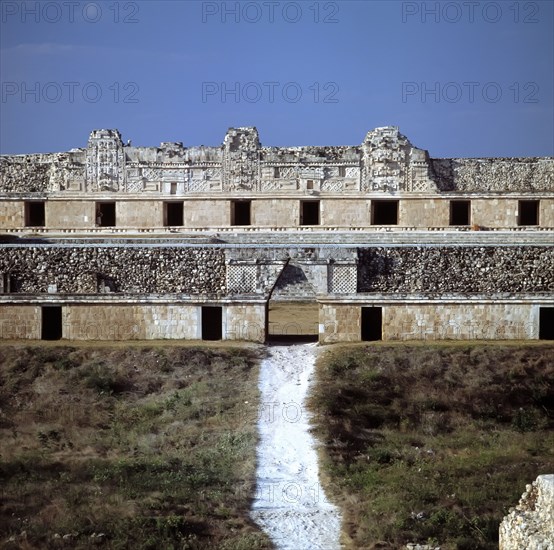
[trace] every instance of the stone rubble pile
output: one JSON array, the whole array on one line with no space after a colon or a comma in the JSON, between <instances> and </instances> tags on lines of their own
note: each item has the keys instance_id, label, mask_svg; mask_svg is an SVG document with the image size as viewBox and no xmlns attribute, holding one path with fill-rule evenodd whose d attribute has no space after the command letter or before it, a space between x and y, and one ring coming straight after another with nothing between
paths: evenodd
<instances>
[{"instance_id":1,"label":"stone rubble pile","mask_svg":"<svg viewBox=\"0 0 554 550\"><path fill-rule=\"evenodd\" d=\"M537 480L527 487L518 504L503 520L499 529L499 550L554 550L554 474L538 476Z\"/></svg>"},{"instance_id":2,"label":"stone rubble pile","mask_svg":"<svg viewBox=\"0 0 554 550\"><path fill-rule=\"evenodd\" d=\"M359 287L358 292L442 293L459 292L481 294L488 294L530 292L554 292L554 248L544 246L504 246L491 247L465 246L423 247L415 246L388 248L382 247L359 249Z\"/></svg>"}]
</instances>

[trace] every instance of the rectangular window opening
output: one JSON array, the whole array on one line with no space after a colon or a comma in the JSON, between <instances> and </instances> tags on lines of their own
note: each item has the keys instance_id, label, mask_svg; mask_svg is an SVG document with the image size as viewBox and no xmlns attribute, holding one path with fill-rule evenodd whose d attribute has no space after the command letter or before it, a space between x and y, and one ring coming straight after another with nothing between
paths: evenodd
<instances>
[{"instance_id":1,"label":"rectangular window opening","mask_svg":"<svg viewBox=\"0 0 554 550\"><path fill-rule=\"evenodd\" d=\"M361 341L375 341L382 340L382 307L361 307Z\"/></svg>"},{"instance_id":2,"label":"rectangular window opening","mask_svg":"<svg viewBox=\"0 0 554 550\"><path fill-rule=\"evenodd\" d=\"M99 227L114 227L116 224L116 209L115 202L100 202L96 204L96 225Z\"/></svg>"},{"instance_id":3,"label":"rectangular window opening","mask_svg":"<svg viewBox=\"0 0 554 550\"><path fill-rule=\"evenodd\" d=\"M554 340L554 307L540 307L539 312L539 339L544 340Z\"/></svg>"},{"instance_id":4,"label":"rectangular window opening","mask_svg":"<svg viewBox=\"0 0 554 550\"><path fill-rule=\"evenodd\" d=\"M96 278L97 276L97 292L102 293L110 293L118 291L118 286L114 278L108 276L101 273L97 273Z\"/></svg>"},{"instance_id":5,"label":"rectangular window opening","mask_svg":"<svg viewBox=\"0 0 554 550\"><path fill-rule=\"evenodd\" d=\"M177 182L171 182L170 185L170 194L175 195L177 192Z\"/></svg>"},{"instance_id":6,"label":"rectangular window opening","mask_svg":"<svg viewBox=\"0 0 554 550\"><path fill-rule=\"evenodd\" d=\"M450 203L450 225L453 226L470 225L470 200L451 200Z\"/></svg>"},{"instance_id":7,"label":"rectangular window opening","mask_svg":"<svg viewBox=\"0 0 554 550\"><path fill-rule=\"evenodd\" d=\"M371 202L371 221L372 225L398 225L398 200L375 200Z\"/></svg>"},{"instance_id":8,"label":"rectangular window opening","mask_svg":"<svg viewBox=\"0 0 554 550\"><path fill-rule=\"evenodd\" d=\"M539 200L520 200L518 203L518 210L519 214L518 219L518 226L532 226L539 225Z\"/></svg>"},{"instance_id":9,"label":"rectangular window opening","mask_svg":"<svg viewBox=\"0 0 554 550\"><path fill-rule=\"evenodd\" d=\"M206 340L213 341L222 339L222 306L202 306L201 318L202 340Z\"/></svg>"},{"instance_id":10,"label":"rectangular window opening","mask_svg":"<svg viewBox=\"0 0 554 550\"><path fill-rule=\"evenodd\" d=\"M342 166L340 166L339 169L339 177L346 177L346 167Z\"/></svg>"},{"instance_id":11,"label":"rectangular window opening","mask_svg":"<svg viewBox=\"0 0 554 550\"><path fill-rule=\"evenodd\" d=\"M280 174L280 168L278 167L274 167L274 178L279 179L281 177Z\"/></svg>"},{"instance_id":12,"label":"rectangular window opening","mask_svg":"<svg viewBox=\"0 0 554 550\"><path fill-rule=\"evenodd\" d=\"M183 202L165 202L164 205L164 226L183 226L183 222L184 218L183 213L184 211Z\"/></svg>"},{"instance_id":13,"label":"rectangular window opening","mask_svg":"<svg viewBox=\"0 0 554 550\"><path fill-rule=\"evenodd\" d=\"M62 306L43 306L41 309L42 316L41 329L41 339L46 340L58 340L62 338Z\"/></svg>"},{"instance_id":14,"label":"rectangular window opening","mask_svg":"<svg viewBox=\"0 0 554 550\"><path fill-rule=\"evenodd\" d=\"M307 180L306 187L309 190L313 190L314 186L314 184L313 180Z\"/></svg>"},{"instance_id":15,"label":"rectangular window opening","mask_svg":"<svg viewBox=\"0 0 554 550\"><path fill-rule=\"evenodd\" d=\"M45 201L33 201L31 202L25 202L25 227L45 227Z\"/></svg>"},{"instance_id":16,"label":"rectangular window opening","mask_svg":"<svg viewBox=\"0 0 554 550\"><path fill-rule=\"evenodd\" d=\"M301 201L300 206L300 225L310 226L319 225L320 223L320 201Z\"/></svg>"},{"instance_id":17,"label":"rectangular window opening","mask_svg":"<svg viewBox=\"0 0 554 550\"><path fill-rule=\"evenodd\" d=\"M251 225L251 200L237 200L231 202L231 225L236 226L247 226Z\"/></svg>"}]
</instances>

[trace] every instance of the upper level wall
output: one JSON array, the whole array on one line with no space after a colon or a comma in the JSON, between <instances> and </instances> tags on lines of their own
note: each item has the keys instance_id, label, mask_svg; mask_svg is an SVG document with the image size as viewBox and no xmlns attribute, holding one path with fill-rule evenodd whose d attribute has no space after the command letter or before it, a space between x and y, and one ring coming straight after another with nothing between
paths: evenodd
<instances>
[{"instance_id":1,"label":"upper level wall","mask_svg":"<svg viewBox=\"0 0 554 550\"><path fill-rule=\"evenodd\" d=\"M150 295L174 293L220 297L226 293L225 255L220 248L197 248L108 246L104 247L58 247L23 246L0 248L0 276L9 275L10 291L23 294L59 293L64 294L96 294L108 291L130 294Z\"/></svg>"},{"instance_id":2,"label":"upper level wall","mask_svg":"<svg viewBox=\"0 0 554 550\"><path fill-rule=\"evenodd\" d=\"M62 153L4 156L0 158L0 194L101 193L147 193L182 196L198 194L224 194L233 196L282 193L308 196L413 193L548 193L554 191L554 158L430 159L427 151L415 147L394 127L377 128L367 134L360 146L298 147L261 147L256 128L229 128L221 147L184 147L182 143L163 143L158 147L134 147L129 143L124 145L118 130L95 130L90 135L87 147Z\"/></svg>"},{"instance_id":3,"label":"upper level wall","mask_svg":"<svg viewBox=\"0 0 554 550\"><path fill-rule=\"evenodd\" d=\"M545 246L499 246L493 247L461 246L428 247L412 246L390 247L360 248L358 252L358 292L377 293L391 293L396 295L417 293L443 295L454 293L487 295L493 297L500 293L552 293L554 289L554 248Z\"/></svg>"}]
</instances>

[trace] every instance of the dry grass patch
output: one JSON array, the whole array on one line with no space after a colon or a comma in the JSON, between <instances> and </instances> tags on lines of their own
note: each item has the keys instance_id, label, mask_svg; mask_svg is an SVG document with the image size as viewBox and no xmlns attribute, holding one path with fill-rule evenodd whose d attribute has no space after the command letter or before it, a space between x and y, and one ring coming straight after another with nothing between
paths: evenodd
<instances>
[{"instance_id":1,"label":"dry grass patch","mask_svg":"<svg viewBox=\"0 0 554 550\"><path fill-rule=\"evenodd\" d=\"M257 383L259 351L239 348L147 347L20 346L0 346L0 435L2 442L0 457L0 482L3 487L3 503L0 512L0 535L4 548L87 548L100 545L106 548L235 548L271 548L268 540L248 518L255 474Z\"/></svg>"},{"instance_id":2,"label":"dry grass patch","mask_svg":"<svg viewBox=\"0 0 554 550\"><path fill-rule=\"evenodd\" d=\"M440 543L443 549L491 550L498 547L498 526L509 507L516 504L525 486L539 474L554 472L554 360L554 348L548 345L512 347L488 345L417 346L397 345L341 347L324 353L320 361L317 384L312 400L319 435L325 443L325 476L345 515L346 531L354 548L398 548L407 542Z\"/></svg>"}]
</instances>

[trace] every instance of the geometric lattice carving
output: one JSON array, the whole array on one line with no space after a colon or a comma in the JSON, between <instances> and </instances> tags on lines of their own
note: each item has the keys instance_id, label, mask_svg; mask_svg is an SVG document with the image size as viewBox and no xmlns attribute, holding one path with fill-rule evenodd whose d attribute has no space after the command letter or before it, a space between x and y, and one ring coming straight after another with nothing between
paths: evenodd
<instances>
[{"instance_id":1,"label":"geometric lattice carving","mask_svg":"<svg viewBox=\"0 0 554 550\"><path fill-rule=\"evenodd\" d=\"M208 191L209 189L209 185L208 180L204 179L202 180L194 179L189 181L187 187L187 191L192 192L199 192Z\"/></svg>"},{"instance_id":2,"label":"geometric lattice carving","mask_svg":"<svg viewBox=\"0 0 554 550\"><path fill-rule=\"evenodd\" d=\"M332 264L329 266L328 281L328 292L340 294L355 294L357 291L357 269L356 265L340 265Z\"/></svg>"},{"instance_id":3,"label":"geometric lattice carving","mask_svg":"<svg viewBox=\"0 0 554 550\"><path fill-rule=\"evenodd\" d=\"M324 180L321 185L321 190L324 191L338 192L343 190L344 188L344 181L340 179L339 180L335 179L331 180Z\"/></svg>"},{"instance_id":4,"label":"geometric lattice carving","mask_svg":"<svg viewBox=\"0 0 554 550\"><path fill-rule=\"evenodd\" d=\"M434 187L433 183L428 176L428 168L426 163L421 162L419 163L413 162L408 173L408 180L407 191L418 192L432 191Z\"/></svg>"},{"instance_id":5,"label":"geometric lattice carving","mask_svg":"<svg viewBox=\"0 0 554 550\"><path fill-rule=\"evenodd\" d=\"M222 168L220 167L214 167L212 168L207 168L204 173L205 173L205 179L212 180L216 180L220 181L222 178Z\"/></svg>"},{"instance_id":6,"label":"geometric lattice carving","mask_svg":"<svg viewBox=\"0 0 554 550\"><path fill-rule=\"evenodd\" d=\"M269 191L278 190L282 188L280 181L278 180L270 179L272 180L266 179L268 180L262 180L262 191Z\"/></svg>"},{"instance_id":7,"label":"geometric lattice carving","mask_svg":"<svg viewBox=\"0 0 554 550\"><path fill-rule=\"evenodd\" d=\"M141 178L137 179L128 179L126 184L126 188L127 192L133 193L134 192L139 192L143 190L144 188L144 184L143 180Z\"/></svg>"},{"instance_id":8,"label":"geometric lattice carving","mask_svg":"<svg viewBox=\"0 0 554 550\"><path fill-rule=\"evenodd\" d=\"M147 168L143 168L142 173L143 177L148 181L152 182L159 181L162 179L162 170L154 168L149 167Z\"/></svg>"},{"instance_id":9,"label":"geometric lattice carving","mask_svg":"<svg viewBox=\"0 0 554 550\"><path fill-rule=\"evenodd\" d=\"M357 167L346 167L346 172L345 177L348 178L359 178L360 174L360 168L356 166Z\"/></svg>"},{"instance_id":10,"label":"geometric lattice carving","mask_svg":"<svg viewBox=\"0 0 554 550\"><path fill-rule=\"evenodd\" d=\"M296 178L298 174L298 168L295 166L291 167L281 167L280 170L279 178L282 179L296 179Z\"/></svg>"},{"instance_id":11,"label":"geometric lattice carving","mask_svg":"<svg viewBox=\"0 0 554 550\"><path fill-rule=\"evenodd\" d=\"M252 293L256 292L256 275L257 269L256 265L249 265L232 264L228 265L226 271L227 289L229 293Z\"/></svg>"}]
</instances>

